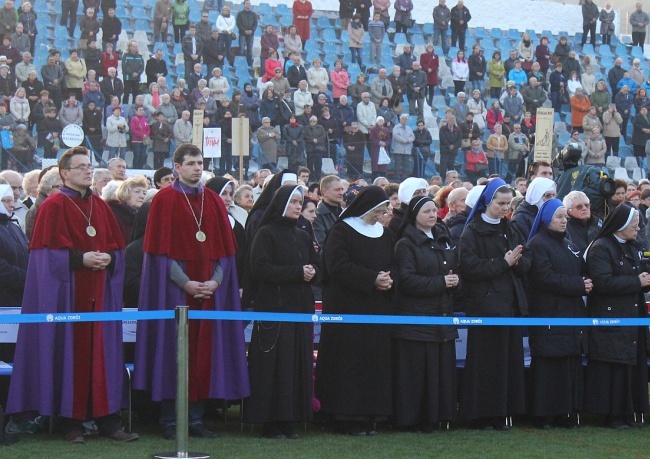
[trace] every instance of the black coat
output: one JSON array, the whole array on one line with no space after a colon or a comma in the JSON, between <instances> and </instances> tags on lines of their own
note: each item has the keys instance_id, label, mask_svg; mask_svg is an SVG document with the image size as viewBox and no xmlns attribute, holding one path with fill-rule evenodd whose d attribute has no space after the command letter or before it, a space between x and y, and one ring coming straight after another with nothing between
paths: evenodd
<instances>
[{"instance_id":1,"label":"black coat","mask_svg":"<svg viewBox=\"0 0 650 459\"><path fill-rule=\"evenodd\" d=\"M646 116L644 117L641 113L637 113L632 121L633 127L633 133L631 143L636 146L641 146L645 147L646 142L650 140L650 133L644 133L641 129L650 129L650 116Z\"/></svg>"},{"instance_id":2,"label":"black coat","mask_svg":"<svg viewBox=\"0 0 650 459\"><path fill-rule=\"evenodd\" d=\"M527 201L523 201L516 211L512 219L511 226L519 235L522 241L527 241L535 219L538 212L537 206L531 205Z\"/></svg>"},{"instance_id":3,"label":"black coat","mask_svg":"<svg viewBox=\"0 0 650 459\"><path fill-rule=\"evenodd\" d=\"M569 218L567 228L567 237L583 254L589 244L593 241L600 230L599 219L593 216L588 220L586 221L573 218Z\"/></svg>"},{"instance_id":4,"label":"black coat","mask_svg":"<svg viewBox=\"0 0 650 459\"><path fill-rule=\"evenodd\" d=\"M414 226L409 224L405 228L403 236L397 243L395 249L395 258L400 282L395 304L398 313L406 315L437 316L450 316L454 315L453 298L453 289L447 288L444 276L448 275L450 270L457 272L457 261L449 235L435 227L433 240ZM459 336L455 326L444 326L411 325L413 326L397 326L394 331L394 336L401 339L418 341L443 342L454 340Z\"/></svg>"},{"instance_id":5,"label":"black coat","mask_svg":"<svg viewBox=\"0 0 650 459\"><path fill-rule=\"evenodd\" d=\"M586 294L584 286L582 253L578 247L565 238L565 233L553 232L543 227L529 242L526 248L527 256L531 257L531 266L528 277L528 295L530 315L536 317L580 318L588 316L582 296ZM581 356L583 348L583 330L579 327L530 327L530 338L531 356L536 357L552 357Z\"/></svg>"},{"instance_id":6,"label":"black coat","mask_svg":"<svg viewBox=\"0 0 650 459\"><path fill-rule=\"evenodd\" d=\"M28 240L21 228L16 223L12 221L5 215L0 215L0 306L21 306L27 271L28 255Z\"/></svg>"},{"instance_id":7,"label":"black coat","mask_svg":"<svg viewBox=\"0 0 650 459\"><path fill-rule=\"evenodd\" d=\"M463 293L466 297L466 309L468 316L488 316L501 317L524 316L528 314L528 304L523 282L523 278L528 270L530 262L526 257L522 257L517 264L511 268L504 258L506 252L513 249L524 242L511 227L509 221L504 219L497 225L488 224L478 214L465 228L461 236L459 253L460 263L460 272L464 280Z\"/></svg>"},{"instance_id":8,"label":"black coat","mask_svg":"<svg viewBox=\"0 0 650 459\"><path fill-rule=\"evenodd\" d=\"M310 283L304 281L303 266L311 263L318 272L318 260L311 239L307 233L296 228L295 222L285 219L279 220L259 228L255 235L251 248L252 257L250 262L253 279L257 284L255 292L255 311L273 312L314 313L314 299ZM316 280L315 276L312 281Z\"/></svg>"},{"instance_id":9,"label":"black coat","mask_svg":"<svg viewBox=\"0 0 650 459\"><path fill-rule=\"evenodd\" d=\"M440 151L441 155L455 155L460 147L461 142L462 138L462 133L458 125L453 127L453 131L449 126L442 127L439 132L440 146Z\"/></svg>"},{"instance_id":10,"label":"black coat","mask_svg":"<svg viewBox=\"0 0 650 459\"><path fill-rule=\"evenodd\" d=\"M461 235L464 229L465 224L471 210L468 206L464 211L450 218L446 223L451 239L452 245L457 246L459 245Z\"/></svg>"},{"instance_id":11,"label":"black coat","mask_svg":"<svg viewBox=\"0 0 650 459\"><path fill-rule=\"evenodd\" d=\"M644 318L648 316L642 289L638 276L641 272L639 254L640 249L635 243L629 242L621 244L612 235L597 239L590 248L587 255L587 271L595 286L588 298L588 311L591 318ZM605 326L590 328L588 359L631 365L637 364L637 343L640 332L648 333L647 327L620 327Z\"/></svg>"}]
</instances>

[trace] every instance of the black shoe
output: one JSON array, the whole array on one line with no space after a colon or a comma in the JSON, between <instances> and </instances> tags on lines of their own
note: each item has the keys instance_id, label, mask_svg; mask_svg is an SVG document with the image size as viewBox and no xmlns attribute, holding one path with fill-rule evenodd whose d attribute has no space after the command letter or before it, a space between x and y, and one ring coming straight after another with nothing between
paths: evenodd
<instances>
[{"instance_id":1,"label":"black shoe","mask_svg":"<svg viewBox=\"0 0 650 459\"><path fill-rule=\"evenodd\" d=\"M504 423L504 418L500 417L495 417L490 419L490 424L493 426L494 430L504 431L508 431L512 428L509 425Z\"/></svg>"},{"instance_id":2,"label":"black shoe","mask_svg":"<svg viewBox=\"0 0 650 459\"><path fill-rule=\"evenodd\" d=\"M627 423L623 422L622 418L616 418L611 418L609 422L607 423L607 427L614 429L621 430L629 429L630 427Z\"/></svg>"},{"instance_id":3,"label":"black shoe","mask_svg":"<svg viewBox=\"0 0 650 459\"><path fill-rule=\"evenodd\" d=\"M164 439L169 440L175 440L176 436L176 426L174 425L164 426L162 435Z\"/></svg>"},{"instance_id":4,"label":"black shoe","mask_svg":"<svg viewBox=\"0 0 650 459\"><path fill-rule=\"evenodd\" d=\"M202 423L200 424L194 424L189 426L189 435L193 437L204 438L219 438L219 433L205 429Z\"/></svg>"},{"instance_id":5,"label":"black shoe","mask_svg":"<svg viewBox=\"0 0 650 459\"><path fill-rule=\"evenodd\" d=\"M281 423L279 427L280 432L288 439L292 439L293 440L298 439L301 437L294 431L292 423L287 422L285 423Z\"/></svg>"},{"instance_id":6,"label":"black shoe","mask_svg":"<svg viewBox=\"0 0 650 459\"><path fill-rule=\"evenodd\" d=\"M540 429L544 430L548 430L551 429L551 418L547 416L546 417L542 416L543 417L538 417L536 420L536 426Z\"/></svg>"},{"instance_id":7,"label":"black shoe","mask_svg":"<svg viewBox=\"0 0 650 459\"><path fill-rule=\"evenodd\" d=\"M637 419L640 419L635 421L634 417L630 417L625 420L626 424L630 427L635 428L640 428L644 427L644 422L641 421L639 416Z\"/></svg>"}]
</instances>

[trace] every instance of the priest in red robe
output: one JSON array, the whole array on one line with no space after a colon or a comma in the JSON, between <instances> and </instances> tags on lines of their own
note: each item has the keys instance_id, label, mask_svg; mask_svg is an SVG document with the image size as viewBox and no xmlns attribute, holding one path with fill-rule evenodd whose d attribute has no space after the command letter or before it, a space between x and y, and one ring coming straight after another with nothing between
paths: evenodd
<instances>
[{"instance_id":1,"label":"priest in red robe","mask_svg":"<svg viewBox=\"0 0 650 459\"><path fill-rule=\"evenodd\" d=\"M88 151L84 146L68 149L61 157L58 166L64 186L40 206L31 241L26 286L22 307L24 313L51 314L54 322L58 314L66 315L83 312L121 312L124 269L123 252L125 245L114 215L106 203L91 192L93 169ZM119 415L125 371L122 348L122 325L120 321L100 322L22 324L19 329L7 408L8 413L36 412L42 415L60 414L66 439L74 443L84 443L82 421L95 418L100 434L119 441L138 440L138 434L123 432Z\"/></svg>"},{"instance_id":2,"label":"priest in red robe","mask_svg":"<svg viewBox=\"0 0 650 459\"><path fill-rule=\"evenodd\" d=\"M174 167L179 177L171 186L161 190L152 201L144 241L144 256L139 304L140 310L174 309L177 305L188 305L191 310L241 310L236 268L234 258L236 245L226 209L220 197L200 183L203 167L202 150L191 144L181 144L174 153ZM190 320L189 333L189 430L191 436L213 438L218 435L203 426L204 400L209 399L239 400L249 395L249 388L243 327L239 321ZM161 421L164 439L173 439L175 435L176 357L176 325L174 321L138 321L135 361L134 388L149 391L154 401L161 401Z\"/></svg>"}]
</instances>

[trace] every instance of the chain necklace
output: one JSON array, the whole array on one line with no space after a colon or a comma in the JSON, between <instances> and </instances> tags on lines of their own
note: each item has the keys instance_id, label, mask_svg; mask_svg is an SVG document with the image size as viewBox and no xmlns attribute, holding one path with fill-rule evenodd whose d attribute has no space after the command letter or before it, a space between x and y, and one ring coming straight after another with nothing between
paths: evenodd
<instances>
[{"instance_id":1,"label":"chain necklace","mask_svg":"<svg viewBox=\"0 0 650 459\"><path fill-rule=\"evenodd\" d=\"M86 229L86 233L91 237L95 237L97 233L96 229L92 226L91 222L93 206L93 197L91 193L89 200L90 200L90 212L88 217L82 210L74 201L70 196L65 195L80 212L87 221L88 225Z\"/></svg>"},{"instance_id":2,"label":"chain necklace","mask_svg":"<svg viewBox=\"0 0 650 459\"><path fill-rule=\"evenodd\" d=\"M196 239L200 242L206 242L206 234L201 230L201 226L203 217L204 203L205 191L202 192L202 197L200 215L198 220L195 213L192 207L188 197L181 185L181 190L186 199L188 205L196 223L198 230L195 235Z\"/></svg>"}]
</instances>

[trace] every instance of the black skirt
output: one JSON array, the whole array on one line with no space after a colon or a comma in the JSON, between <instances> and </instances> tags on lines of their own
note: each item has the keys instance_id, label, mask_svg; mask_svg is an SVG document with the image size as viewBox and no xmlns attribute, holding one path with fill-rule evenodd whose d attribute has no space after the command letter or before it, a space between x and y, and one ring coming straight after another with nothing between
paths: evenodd
<instances>
[{"instance_id":1,"label":"black skirt","mask_svg":"<svg viewBox=\"0 0 650 459\"><path fill-rule=\"evenodd\" d=\"M245 405L245 419L247 423L259 424L273 422L307 422L313 418L312 397L313 355L313 324L278 322L255 322L253 329L249 351L249 371L251 394Z\"/></svg>"},{"instance_id":2,"label":"black skirt","mask_svg":"<svg viewBox=\"0 0 650 459\"><path fill-rule=\"evenodd\" d=\"M523 345L521 327L476 327L468 329L467 348L467 355L460 401L460 414L462 419L469 420L491 417L502 417L525 413Z\"/></svg>"},{"instance_id":3,"label":"black skirt","mask_svg":"<svg viewBox=\"0 0 650 459\"><path fill-rule=\"evenodd\" d=\"M405 426L414 426L424 424L431 424L443 421L454 421L457 416L456 369L455 341L448 341L443 343L395 339L394 347L395 388L394 392L395 404L395 418L398 425Z\"/></svg>"},{"instance_id":4,"label":"black skirt","mask_svg":"<svg viewBox=\"0 0 650 459\"><path fill-rule=\"evenodd\" d=\"M537 416L546 416L565 415L582 411L583 405L583 386L584 382L582 360L581 356L569 356L565 357L533 357L530 369L532 396L532 415Z\"/></svg>"}]
</instances>

